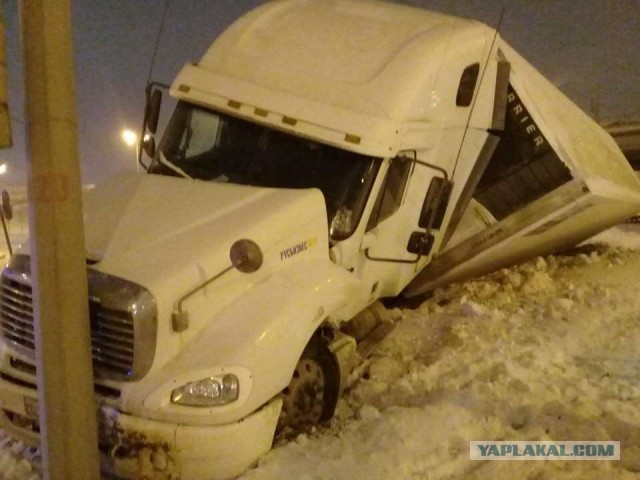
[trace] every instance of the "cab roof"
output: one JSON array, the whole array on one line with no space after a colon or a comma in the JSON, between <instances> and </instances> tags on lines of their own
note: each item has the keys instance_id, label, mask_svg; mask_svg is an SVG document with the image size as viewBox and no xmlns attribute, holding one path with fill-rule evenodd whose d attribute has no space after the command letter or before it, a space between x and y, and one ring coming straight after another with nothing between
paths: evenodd
<instances>
[{"instance_id":1,"label":"cab roof","mask_svg":"<svg viewBox=\"0 0 640 480\"><path fill-rule=\"evenodd\" d=\"M494 33L481 23L393 3L374 0L276 0L259 7L235 23L217 39L201 60L200 67L226 76L244 80L275 90L288 92L300 97L361 114L395 120L425 120L425 108L416 108L416 95L424 97L440 71L442 59L451 43L484 42L487 32Z\"/></svg>"}]
</instances>

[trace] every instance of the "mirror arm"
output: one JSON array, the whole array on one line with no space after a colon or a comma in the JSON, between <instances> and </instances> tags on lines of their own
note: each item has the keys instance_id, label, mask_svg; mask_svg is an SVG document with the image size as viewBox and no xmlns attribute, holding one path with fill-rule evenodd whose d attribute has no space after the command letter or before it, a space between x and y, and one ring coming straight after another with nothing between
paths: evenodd
<instances>
[{"instance_id":1,"label":"mirror arm","mask_svg":"<svg viewBox=\"0 0 640 480\"><path fill-rule=\"evenodd\" d=\"M403 150L398 153L398 156L403 156L409 160L420 165L433 169L442 173L445 181L449 183L449 177L447 171L443 168L437 165L428 163L418 159L416 150ZM410 157L406 155L402 155L405 153L412 153L414 157Z\"/></svg>"}]
</instances>

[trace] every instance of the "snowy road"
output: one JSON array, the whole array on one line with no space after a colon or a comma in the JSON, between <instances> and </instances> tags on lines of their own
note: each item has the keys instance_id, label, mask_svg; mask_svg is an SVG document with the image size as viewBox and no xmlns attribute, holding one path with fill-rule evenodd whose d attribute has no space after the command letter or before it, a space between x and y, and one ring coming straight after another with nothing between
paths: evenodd
<instances>
[{"instance_id":1,"label":"snowy road","mask_svg":"<svg viewBox=\"0 0 640 480\"><path fill-rule=\"evenodd\" d=\"M305 480L322 479L512 479L640 479L640 296L637 284L640 279L640 226L623 226L596 237L607 244L577 255L539 258L531 262L472 281L442 289L417 309L404 311L404 318L374 356L363 378L341 400L336 417L329 425L278 447L262 459L259 466L243 475L244 480L275 479ZM551 440L620 440L622 461L559 461L469 462L469 440ZM38 455L0 433L0 479L35 479L30 460Z\"/></svg>"}]
</instances>

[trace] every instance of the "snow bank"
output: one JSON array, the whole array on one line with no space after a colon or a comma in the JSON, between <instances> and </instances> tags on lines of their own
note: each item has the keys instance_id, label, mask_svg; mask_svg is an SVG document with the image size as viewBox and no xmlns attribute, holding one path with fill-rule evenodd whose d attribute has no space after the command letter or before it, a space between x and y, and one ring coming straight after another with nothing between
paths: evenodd
<instances>
[{"instance_id":1,"label":"snow bank","mask_svg":"<svg viewBox=\"0 0 640 480\"><path fill-rule=\"evenodd\" d=\"M416 310L403 310L403 319L372 358L363 375L339 403L336 417L327 425L276 447L242 478L246 480L277 479L305 480L476 479L640 479L640 299L636 285L640 276L640 226L622 226L601 235L570 255L542 258L471 281L439 289ZM469 440L620 440L622 461L570 462L559 461L469 462ZM0 479L39 479L31 464L38 464L38 452L0 433Z\"/></svg>"},{"instance_id":2,"label":"snow bank","mask_svg":"<svg viewBox=\"0 0 640 480\"><path fill-rule=\"evenodd\" d=\"M12 438L0 429L0 479L5 480L38 480L41 478L39 473L40 457L40 452L35 448L25 446L22 442Z\"/></svg>"}]
</instances>

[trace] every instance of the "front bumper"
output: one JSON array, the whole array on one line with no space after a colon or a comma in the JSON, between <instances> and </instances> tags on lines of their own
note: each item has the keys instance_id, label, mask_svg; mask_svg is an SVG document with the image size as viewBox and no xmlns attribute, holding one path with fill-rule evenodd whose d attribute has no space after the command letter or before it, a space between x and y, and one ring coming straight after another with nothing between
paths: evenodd
<instances>
[{"instance_id":1,"label":"front bumper","mask_svg":"<svg viewBox=\"0 0 640 480\"><path fill-rule=\"evenodd\" d=\"M98 415L102 472L110 477L123 478L218 480L233 478L252 466L259 458L270 450L282 403L281 399L275 399L245 418L229 424L212 426L190 426L149 420L129 415L107 406L98 408ZM38 445L37 421L33 420L33 409L28 406L36 402L35 390L0 378L0 427L8 433L21 439L28 445Z\"/></svg>"}]
</instances>

